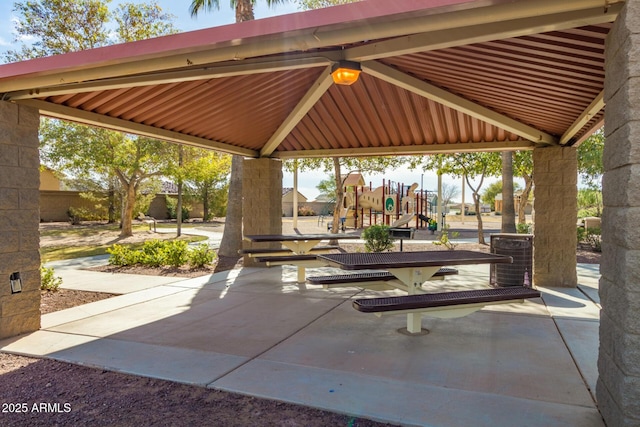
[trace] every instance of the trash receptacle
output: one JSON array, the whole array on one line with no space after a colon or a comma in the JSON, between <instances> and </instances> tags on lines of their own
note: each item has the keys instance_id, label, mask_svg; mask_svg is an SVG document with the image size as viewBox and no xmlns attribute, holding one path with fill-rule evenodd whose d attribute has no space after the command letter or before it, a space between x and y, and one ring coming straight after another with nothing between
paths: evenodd
<instances>
[{"instance_id":1,"label":"trash receptacle","mask_svg":"<svg viewBox=\"0 0 640 427\"><path fill-rule=\"evenodd\" d=\"M530 287L532 282L533 235L527 234L519 234L504 233L490 235L490 247L491 253L510 256L514 259L512 264L492 264L490 270L490 283L494 286L499 287L522 286Z\"/></svg>"}]
</instances>

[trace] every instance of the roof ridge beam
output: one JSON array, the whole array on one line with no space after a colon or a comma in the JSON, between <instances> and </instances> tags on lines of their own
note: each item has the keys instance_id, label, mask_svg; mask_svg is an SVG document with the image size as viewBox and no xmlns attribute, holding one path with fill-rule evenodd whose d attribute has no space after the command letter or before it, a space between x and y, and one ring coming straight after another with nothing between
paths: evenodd
<instances>
[{"instance_id":1,"label":"roof ridge beam","mask_svg":"<svg viewBox=\"0 0 640 427\"><path fill-rule=\"evenodd\" d=\"M451 108L473 117L501 128L533 142L545 144L557 144L557 138L547 133L525 124L453 93L414 77L394 68L376 61L366 61L361 64L363 72L423 97Z\"/></svg>"},{"instance_id":2,"label":"roof ridge beam","mask_svg":"<svg viewBox=\"0 0 640 427\"><path fill-rule=\"evenodd\" d=\"M175 143L183 144L208 149L212 149L221 152L249 157L257 157L257 151L238 147L214 140L210 140L137 123L73 108L44 101L32 99L19 101L20 104L27 105L39 109L41 115L63 120L81 123L86 125L95 126L121 132L132 133L139 135L163 140Z\"/></svg>"}]
</instances>

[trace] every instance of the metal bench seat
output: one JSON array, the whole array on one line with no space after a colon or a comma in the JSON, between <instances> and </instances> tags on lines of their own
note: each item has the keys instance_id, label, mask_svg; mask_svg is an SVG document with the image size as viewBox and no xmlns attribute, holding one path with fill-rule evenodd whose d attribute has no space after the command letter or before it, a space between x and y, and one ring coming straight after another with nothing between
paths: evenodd
<instances>
[{"instance_id":1,"label":"metal bench seat","mask_svg":"<svg viewBox=\"0 0 640 427\"><path fill-rule=\"evenodd\" d=\"M277 263L275 262L282 263L297 261L312 261L317 259L317 256L312 254L303 254L299 255L293 254L294 255L275 256L271 256L257 257L253 258L258 262Z\"/></svg>"},{"instance_id":2,"label":"metal bench seat","mask_svg":"<svg viewBox=\"0 0 640 427\"><path fill-rule=\"evenodd\" d=\"M321 276L315 276L307 278L308 283L316 285L331 285L345 283L356 283L378 281L388 281L396 279L394 275L385 271L375 272L359 273L339 275ZM442 277L448 275L454 275L458 274L458 270L454 268L439 268L441 269L432 276L435 277Z\"/></svg>"},{"instance_id":3,"label":"metal bench seat","mask_svg":"<svg viewBox=\"0 0 640 427\"><path fill-rule=\"evenodd\" d=\"M507 288L499 288L465 291L386 297L353 300L352 305L357 311L368 313L417 311L425 311L444 307L473 305L478 306L489 305L493 303L516 302L521 302L527 299L540 297L540 292L530 288L522 287L511 287Z\"/></svg>"},{"instance_id":4,"label":"metal bench seat","mask_svg":"<svg viewBox=\"0 0 640 427\"><path fill-rule=\"evenodd\" d=\"M292 250L285 248L256 248L252 249L242 249L237 252L241 255L257 256L264 255L272 255L276 256L280 254L284 255L289 254L293 254ZM340 249L340 247L335 245L326 245L324 246L317 246L311 249L310 252L316 252L336 250Z\"/></svg>"}]
</instances>

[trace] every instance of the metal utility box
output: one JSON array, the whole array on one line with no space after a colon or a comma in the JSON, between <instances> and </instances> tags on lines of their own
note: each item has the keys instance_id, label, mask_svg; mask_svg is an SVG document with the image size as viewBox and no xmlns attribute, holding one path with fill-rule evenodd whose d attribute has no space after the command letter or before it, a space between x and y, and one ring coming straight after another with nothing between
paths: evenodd
<instances>
[{"instance_id":1,"label":"metal utility box","mask_svg":"<svg viewBox=\"0 0 640 427\"><path fill-rule=\"evenodd\" d=\"M522 286L530 287L532 282L533 235L529 234L519 234L504 233L490 235L490 249L491 253L510 256L514 259L512 264L492 264L490 268L490 283L494 286L499 287Z\"/></svg>"},{"instance_id":2,"label":"metal utility box","mask_svg":"<svg viewBox=\"0 0 640 427\"><path fill-rule=\"evenodd\" d=\"M390 237L400 239L400 251L403 251L403 239L413 239L413 238L415 232L415 228L389 228Z\"/></svg>"}]
</instances>

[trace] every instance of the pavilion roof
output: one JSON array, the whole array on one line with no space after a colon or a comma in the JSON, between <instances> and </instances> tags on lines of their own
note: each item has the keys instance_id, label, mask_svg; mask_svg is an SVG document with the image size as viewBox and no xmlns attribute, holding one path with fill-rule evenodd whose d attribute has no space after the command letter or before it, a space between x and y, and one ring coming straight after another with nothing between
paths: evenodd
<instances>
[{"instance_id":1,"label":"pavilion roof","mask_svg":"<svg viewBox=\"0 0 640 427\"><path fill-rule=\"evenodd\" d=\"M0 66L0 89L3 99L37 107L42 115L75 121L251 157L276 157L281 158L412 154L529 149L539 145L577 145L602 125L604 117L604 41L624 2L613 0L478 0L372 0L246 22ZM332 65L341 60L360 62L363 71L358 81L350 86L335 85L330 75Z\"/></svg>"}]
</instances>

